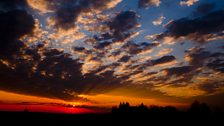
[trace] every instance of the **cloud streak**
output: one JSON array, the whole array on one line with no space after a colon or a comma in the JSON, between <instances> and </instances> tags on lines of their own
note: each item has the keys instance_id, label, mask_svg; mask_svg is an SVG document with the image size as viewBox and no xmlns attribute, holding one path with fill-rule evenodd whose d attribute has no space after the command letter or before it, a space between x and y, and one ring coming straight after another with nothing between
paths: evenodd
<instances>
[{"instance_id":1,"label":"cloud streak","mask_svg":"<svg viewBox=\"0 0 224 126\"><path fill-rule=\"evenodd\" d=\"M222 22L224 15L224 11L222 10L218 10L204 15L203 16L192 19L188 18L182 18L171 22L167 25L165 27L167 30L165 32L155 36L154 38L157 40L163 40L167 37L171 37L178 40L179 39L187 39L193 41L199 42L201 43L210 41L214 40L218 40L223 38L223 34L222 32L224 28L223 27L223 22Z\"/></svg>"},{"instance_id":2,"label":"cloud streak","mask_svg":"<svg viewBox=\"0 0 224 126\"><path fill-rule=\"evenodd\" d=\"M139 0L138 5L140 8L145 8L153 6L158 6L156 7L160 6L161 2L160 0Z\"/></svg>"},{"instance_id":3,"label":"cloud streak","mask_svg":"<svg viewBox=\"0 0 224 126\"><path fill-rule=\"evenodd\" d=\"M200 0L187 0L185 1L180 1L180 5L183 6L191 6L195 4L195 3L199 1Z\"/></svg>"}]
</instances>

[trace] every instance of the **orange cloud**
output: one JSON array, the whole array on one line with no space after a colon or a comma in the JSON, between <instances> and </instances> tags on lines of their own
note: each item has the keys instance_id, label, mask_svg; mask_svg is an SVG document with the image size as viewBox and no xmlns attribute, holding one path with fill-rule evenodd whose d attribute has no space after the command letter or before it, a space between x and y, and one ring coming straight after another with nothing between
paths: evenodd
<instances>
[{"instance_id":1,"label":"orange cloud","mask_svg":"<svg viewBox=\"0 0 224 126\"><path fill-rule=\"evenodd\" d=\"M188 0L186 1L180 1L180 5L182 6L186 5L187 6L191 6L200 0Z\"/></svg>"}]
</instances>

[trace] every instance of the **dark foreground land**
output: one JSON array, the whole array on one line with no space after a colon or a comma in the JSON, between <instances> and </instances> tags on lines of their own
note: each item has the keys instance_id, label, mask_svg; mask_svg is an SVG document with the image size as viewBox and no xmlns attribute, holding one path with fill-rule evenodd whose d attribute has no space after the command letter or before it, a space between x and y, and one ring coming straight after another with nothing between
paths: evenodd
<instances>
[{"instance_id":1,"label":"dark foreground land","mask_svg":"<svg viewBox=\"0 0 224 126\"><path fill-rule=\"evenodd\" d=\"M107 114L57 114L43 113L21 112L0 112L0 121L1 121L0 125L3 126L15 125L22 126L32 126L36 125L41 126L123 126L133 126L131 125L142 126L172 125L176 125L181 126L183 125L192 126L196 125L201 126L205 125L218 126L224 126L224 114L222 110L218 108L214 110L210 110L207 106L192 107L188 110L183 112L177 110L173 107L170 106L166 107L162 107L152 106L148 108L143 105L135 107L131 107L127 104L122 104L117 108L113 108L112 112Z\"/></svg>"}]
</instances>

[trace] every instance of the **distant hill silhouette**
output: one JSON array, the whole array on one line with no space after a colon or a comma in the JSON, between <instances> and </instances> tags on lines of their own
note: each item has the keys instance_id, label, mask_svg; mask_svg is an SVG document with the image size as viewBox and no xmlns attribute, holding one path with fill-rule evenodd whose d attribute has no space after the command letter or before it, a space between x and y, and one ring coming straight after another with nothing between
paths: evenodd
<instances>
[{"instance_id":1,"label":"distant hill silhouette","mask_svg":"<svg viewBox=\"0 0 224 126\"><path fill-rule=\"evenodd\" d=\"M182 111L178 111L175 107L171 106L166 106L164 107L160 106L152 105L148 107L146 106L142 103L141 105L137 106L129 106L131 105L127 102L122 102L121 104L120 102L118 109L117 107L113 107L112 109L112 113L122 114L129 113L146 113L157 114L174 113L178 113ZM217 113L222 113L222 109L218 107L215 108L213 112L210 107L205 103L201 103L197 100L193 102L188 110L185 112L183 113L186 113L194 115L209 115Z\"/></svg>"},{"instance_id":2,"label":"distant hill silhouette","mask_svg":"<svg viewBox=\"0 0 224 126\"><path fill-rule=\"evenodd\" d=\"M112 109L112 113L116 119L120 122L125 121L123 122L127 122L131 121L133 123L150 121L150 123L157 124L155 123L161 124L159 123L167 122L167 124L178 125L180 121L181 122L186 122L184 123L190 125L201 124L211 124L213 125L224 119L224 114L221 108L217 107L213 110L205 103L201 103L198 101L194 101L186 111L180 111L175 108L176 107L170 106L166 106L164 107L160 106L152 105L148 107L143 104L142 104L138 106L130 106L129 102L123 103L125 102L120 103L119 107L113 107Z\"/></svg>"}]
</instances>

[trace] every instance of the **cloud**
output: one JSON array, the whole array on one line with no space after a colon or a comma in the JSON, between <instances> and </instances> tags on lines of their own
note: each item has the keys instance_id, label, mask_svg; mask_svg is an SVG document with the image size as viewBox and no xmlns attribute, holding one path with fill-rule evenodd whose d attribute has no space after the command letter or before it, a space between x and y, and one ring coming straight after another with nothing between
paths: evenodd
<instances>
[{"instance_id":1,"label":"cloud","mask_svg":"<svg viewBox=\"0 0 224 126\"><path fill-rule=\"evenodd\" d=\"M150 43L146 42L142 42L141 45L144 49L150 49L156 47L160 45L160 43L156 42L152 42Z\"/></svg>"},{"instance_id":2,"label":"cloud","mask_svg":"<svg viewBox=\"0 0 224 126\"><path fill-rule=\"evenodd\" d=\"M213 70L218 72L223 73L223 63L224 57L223 53L214 53L207 51L204 50L206 49L195 47L197 48L192 48L186 51L185 57L185 61L189 63L192 66L188 69L190 70L195 69L192 71L188 73L194 73L193 71L197 70L197 73L205 69L205 67L208 71L208 69Z\"/></svg>"},{"instance_id":3,"label":"cloud","mask_svg":"<svg viewBox=\"0 0 224 126\"><path fill-rule=\"evenodd\" d=\"M25 7L27 5L26 0L9 0L11 1L5 0L1 0L0 3L0 11L7 11L17 9L21 8L20 9Z\"/></svg>"},{"instance_id":4,"label":"cloud","mask_svg":"<svg viewBox=\"0 0 224 126\"><path fill-rule=\"evenodd\" d=\"M180 1L180 5L183 6L191 6L195 4L195 3L199 1L200 0L186 0L184 1Z\"/></svg>"},{"instance_id":5,"label":"cloud","mask_svg":"<svg viewBox=\"0 0 224 126\"><path fill-rule=\"evenodd\" d=\"M166 56L164 56L158 59L152 60L151 63L152 61L152 65L157 65L166 63L174 61L176 58L174 56L170 55Z\"/></svg>"},{"instance_id":6,"label":"cloud","mask_svg":"<svg viewBox=\"0 0 224 126\"><path fill-rule=\"evenodd\" d=\"M113 76L113 72L109 71L102 74L103 77L96 76L95 74L90 73L84 77L82 73L82 68L83 64L76 60L72 58L70 54L66 53L57 49L46 48L44 42L40 42L36 46L33 42L31 46L24 42L20 38L24 36L32 33L36 27L36 23L31 15L27 13L25 9L17 9L13 4L9 4L10 6L8 10L1 11L0 16L0 37L1 41L0 70L0 79L3 84L0 87L1 90L9 91L24 94L47 97L60 99L67 100L82 100L82 98L78 97L78 94L84 93L88 94L90 92L100 92L109 90L109 89L117 86L120 84L120 80L114 77ZM86 53L86 52L90 53L86 48L76 47L73 52L81 52ZM112 79L110 83L103 81L105 78ZM98 68L93 67L95 68L90 70L93 71ZM14 4L17 6L17 3Z\"/></svg>"},{"instance_id":7,"label":"cloud","mask_svg":"<svg viewBox=\"0 0 224 126\"><path fill-rule=\"evenodd\" d=\"M127 43L122 46L122 50L127 52L128 54L132 54L133 55L141 52L142 50L139 45L133 42L129 42Z\"/></svg>"},{"instance_id":8,"label":"cloud","mask_svg":"<svg viewBox=\"0 0 224 126\"><path fill-rule=\"evenodd\" d=\"M104 66L91 64L92 62L99 61L92 58L85 62L85 63L81 63L77 60L72 58L70 54L64 52L57 49L51 49L36 45L39 47L32 46L32 48L27 46L25 53L23 51L18 53L14 55L15 58L8 57L0 60L0 78L1 82L3 83L0 87L1 90L9 91L17 93L26 94L30 95L61 99L70 101L79 100L86 100L77 95L84 94L92 94L105 92L120 86L121 82L124 78L118 78L113 75L114 71L110 70L104 72L99 75L95 75ZM85 49L80 47L76 47L75 51L85 51ZM86 63L90 63L90 67ZM82 73L84 69L84 74Z\"/></svg>"},{"instance_id":9,"label":"cloud","mask_svg":"<svg viewBox=\"0 0 224 126\"><path fill-rule=\"evenodd\" d=\"M113 20L108 23L108 25L112 31L113 31L115 35L119 35L123 32L125 32L134 28L138 25L137 18L138 17L136 13L133 11L123 11L125 12L120 12Z\"/></svg>"},{"instance_id":10,"label":"cloud","mask_svg":"<svg viewBox=\"0 0 224 126\"><path fill-rule=\"evenodd\" d=\"M124 57L120 58L118 62L128 62L129 59L130 61L131 56L122 56Z\"/></svg>"},{"instance_id":11,"label":"cloud","mask_svg":"<svg viewBox=\"0 0 224 126\"><path fill-rule=\"evenodd\" d=\"M209 68L214 70L220 72L224 73L224 66L223 68L224 64L224 56L223 59L217 59L207 64L207 68L208 66Z\"/></svg>"},{"instance_id":12,"label":"cloud","mask_svg":"<svg viewBox=\"0 0 224 126\"><path fill-rule=\"evenodd\" d=\"M33 17L26 12L27 11L21 10L12 10L14 11L9 11L5 13L1 13L0 17L1 29L1 36L0 36L2 41L6 40L7 41L11 40L12 41L17 39L22 36L26 34L31 33L34 27L34 21Z\"/></svg>"},{"instance_id":13,"label":"cloud","mask_svg":"<svg viewBox=\"0 0 224 126\"><path fill-rule=\"evenodd\" d=\"M172 96L186 98L190 98L192 97L205 95L206 93L205 91L201 90L198 89L197 86L191 85L190 84L186 86L180 86L174 87L176 86L168 85L164 86L156 87L156 89L164 93L169 96Z\"/></svg>"},{"instance_id":14,"label":"cloud","mask_svg":"<svg viewBox=\"0 0 224 126\"><path fill-rule=\"evenodd\" d=\"M37 12L45 13L54 12L53 7L50 7L48 2L50 1L48 0L26 0L28 5L35 10L39 11ZM52 6L54 6L55 5L52 1Z\"/></svg>"},{"instance_id":15,"label":"cloud","mask_svg":"<svg viewBox=\"0 0 224 126\"><path fill-rule=\"evenodd\" d=\"M4 65L1 60L0 66L1 72L1 83L5 83L0 86L0 90L4 90L19 93L45 97L62 99L65 100L82 100L77 95L83 92L92 85L98 85L101 80L100 78L94 75L90 75L86 78L92 78L90 79L85 79L81 72L82 64L77 61L72 59L70 55L56 49L45 49L43 53L45 58L36 60L33 59L34 56L30 54L25 56L30 56L30 60L19 58L7 60L11 62L9 63L14 63L14 67L13 71L9 66ZM25 57L23 53L21 57ZM96 80L96 82L93 81Z\"/></svg>"},{"instance_id":16,"label":"cloud","mask_svg":"<svg viewBox=\"0 0 224 126\"><path fill-rule=\"evenodd\" d=\"M216 4L212 3L202 3L204 4L200 4L193 13L194 16L199 16L207 14L213 11L214 11L214 10L216 6Z\"/></svg>"},{"instance_id":17,"label":"cloud","mask_svg":"<svg viewBox=\"0 0 224 126\"><path fill-rule=\"evenodd\" d=\"M30 6L35 9L38 10L43 13L54 13L55 15L55 24L60 28L67 30L76 26L77 25L75 25L78 20L79 17L83 15L82 14L90 12L100 13L100 12L105 10L108 9L114 8L117 4L121 2L121 0L102 0L99 2L100 1L90 0L57 0L53 2L54 1L46 0L47 1L42 0L38 1L34 0L29 0L27 1L29 5Z\"/></svg>"},{"instance_id":18,"label":"cloud","mask_svg":"<svg viewBox=\"0 0 224 126\"><path fill-rule=\"evenodd\" d=\"M199 85L199 88L202 90L207 92L205 93L212 94L216 94L218 92L222 91L224 86L224 83L219 81L212 81L208 79L209 80L206 80L202 83L204 84Z\"/></svg>"},{"instance_id":19,"label":"cloud","mask_svg":"<svg viewBox=\"0 0 224 126\"><path fill-rule=\"evenodd\" d=\"M208 51L204 51L204 48L196 47L197 48L192 48L188 50L186 50L185 55L185 61L188 62L189 62L189 64L196 67L200 67L204 65L205 61L210 57L211 53Z\"/></svg>"},{"instance_id":20,"label":"cloud","mask_svg":"<svg viewBox=\"0 0 224 126\"><path fill-rule=\"evenodd\" d=\"M66 7L68 6L64 7L62 7L57 10L56 13L56 25L58 25L58 26L63 28L64 29L69 29L75 26L75 23L79 15L82 11L81 7L70 6Z\"/></svg>"},{"instance_id":21,"label":"cloud","mask_svg":"<svg viewBox=\"0 0 224 126\"><path fill-rule=\"evenodd\" d=\"M1 39L0 45L1 43L0 50L0 56L7 55L11 55L12 53L16 53L20 48L24 46L24 44L19 41L20 37L21 37L27 34L31 34L34 28L34 20L32 16L33 15L28 14L25 9L18 9L19 6L23 7L25 6L25 2L24 1L14 0L9 2L4 0L0 2L0 6L3 6L3 10L0 9L0 41Z\"/></svg>"},{"instance_id":22,"label":"cloud","mask_svg":"<svg viewBox=\"0 0 224 126\"><path fill-rule=\"evenodd\" d=\"M86 58L85 58L84 62L82 66L82 74L92 73L90 72L96 70L102 65L102 61L97 58L94 57L90 55Z\"/></svg>"},{"instance_id":23,"label":"cloud","mask_svg":"<svg viewBox=\"0 0 224 126\"><path fill-rule=\"evenodd\" d=\"M66 29L72 27L75 23L77 21L78 17L79 16L83 13L85 13L93 11L101 11L115 7L117 4L121 2L121 0L105 0L97 1L93 0L89 1L90 0L78 0L80 1L74 0L76 1L72 0L73 1L69 0L71 1L63 1L62 6L56 9L57 24L60 26L62 26Z\"/></svg>"},{"instance_id":24,"label":"cloud","mask_svg":"<svg viewBox=\"0 0 224 126\"><path fill-rule=\"evenodd\" d=\"M192 18L182 18L171 22L167 25L165 27L167 30L164 32L153 37L156 40L163 40L167 37L170 37L176 40L182 40L187 39L193 41L195 41L201 43L214 40L223 39L223 33L224 25L223 21L224 17L224 10L216 10L218 11L214 11L203 16L191 19Z\"/></svg>"},{"instance_id":25,"label":"cloud","mask_svg":"<svg viewBox=\"0 0 224 126\"><path fill-rule=\"evenodd\" d=\"M138 16L136 13L136 12L128 10L129 11L123 11L118 13L110 19L102 23L108 28L103 30L98 34L93 36L95 37L93 38L96 42L95 48L101 49L107 47L111 46L111 44L116 43L118 44L122 42L123 43L125 43L129 41L139 35L139 32L135 32L134 29L135 31L138 27L139 26L138 21Z\"/></svg>"},{"instance_id":26,"label":"cloud","mask_svg":"<svg viewBox=\"0 0 224 126\"><path fill-rule=\"evenodd\" d=\"M168 54L172 52L173 50L174 49L165 48L163 49L162 49L155 55L158 57L160 57Z\"/></svg>"},{"instance_id":27,"label":"cloud","mask_svg":"<svg viewBox=\"0 0 224 126\"><path fill-rule=\"evenodd\" d=\"M158 6L156 7L160 6L161 2L161 0L139 0L138 3L139 8L145 8L153 6Z\"/></svg>"},{"instance_id":28,"label":"cloud","mask_svg":"<svg viewBox=\"0 0 224 126\"><path fill-rule=\"evenodd\" d=\"M104 42L100 43L96 43L98 44L94 47L97 49L105 49L103 48L107 47L111 45L111 42Z\"/></svg>"},{"instance_id":29,"label":"cloud","mask_svg":"<svg viewBox=\"0 0 224 126\"><path fill-rule=\"evenodd\" d=\"M166 74L169 76L175 75L178 76L186 74L188 74L188 73L193 71L195 69L191 66L182 66L180 67L176 67L165 69Z\"/></svg>"},{"instance_id":30,"label":"cloud","mask_svg":"<svg viewBox=\"0 0 224 126\"><path fill-rule=\"evenodd\" d=\"M214 58L216 59L219 58L223 57L219 54L215 53L207 56L210 57L206 59L206 62L204 58L202 58L204 64L199 66L200 65L190 66L182 66L167 68L160 71L160 76L162 77L153 77L155 78L150 80L155 82L160 86L152 87L156 90L158 90L165 93L170 96L183 97L189 98L191 97L200 96L204 95L205 96L217 94L223 92L223 77L222 79L223 74L221 71L213 72L212 72L206 68L206 63L210 61ZM162 74L164 71L165 75ZM187 94L182 94L184 92ZM203 52L203 50L200 51Z\"/></svg>"},{"instance_id":31,"label":"cloud","mask_svg":"<svg viewBox=\"0 0 224 126\"><path fill-rule=\"evenodd\" d=\"M164 16L160 16L160 17L152 22L153 25L158 26L162 24L164 19L166 18Z\"/></svg>"}]
</instances>

